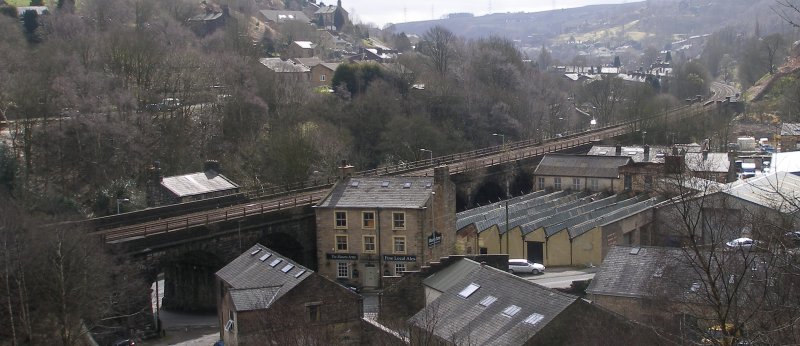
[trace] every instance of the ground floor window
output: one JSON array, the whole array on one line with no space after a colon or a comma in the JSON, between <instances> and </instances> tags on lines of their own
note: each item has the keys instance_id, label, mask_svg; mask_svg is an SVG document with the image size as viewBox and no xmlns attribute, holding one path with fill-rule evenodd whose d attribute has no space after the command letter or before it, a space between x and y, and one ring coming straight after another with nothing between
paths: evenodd
<instances>
[{"instance_id":1,"label":"ground floor window","mask_svg":"<svg viewBox=\"0 0 800 346\"><path fill-rule=\"evenodd\" d=\"M348 263L344 262L337 262L337 277L342 278L348 278L349 276L349 268Z\"/></svg>"},{"instance_id":2,"label":"ground floor window","mask_svg":"<svg viewBox=\"0 0 800 346\"><path fill-rule=\"evenodd\" d=\"M395 266L395 276L401 276L404 271L406 271L406 264L404 263L396 263Z\"/></svg>"}]
</instances>

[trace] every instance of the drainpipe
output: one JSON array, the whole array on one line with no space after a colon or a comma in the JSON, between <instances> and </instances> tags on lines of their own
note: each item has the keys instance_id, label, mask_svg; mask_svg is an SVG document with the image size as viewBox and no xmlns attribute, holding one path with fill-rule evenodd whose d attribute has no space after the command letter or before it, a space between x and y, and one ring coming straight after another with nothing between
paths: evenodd
<instances>
[{"instance_id":1,"label":"drainpipe","mask_svg":"<svg viewBox=\"0 0 800 346\"><path fill-rule=\"evenodd\" d=\"M378 287L382 289L383 287L383 271L382 262L381 239L381 229L380 224L381 216L380 211L382 210L378 207L376 210L376 225L377 245L378 265L379 283Z\"/></svg>"},{"instance_id":2,"label":"drainpipe","mask_svg":"<svg viewBox=\"0 0 800 346\"><path fill-rule=\"evenodd\" d=\"M508 200L506 200L505 205L505 234L506 246L506 250L510 256L509 234L509 217L508 204Z\"/></svg>"}]
</instances>

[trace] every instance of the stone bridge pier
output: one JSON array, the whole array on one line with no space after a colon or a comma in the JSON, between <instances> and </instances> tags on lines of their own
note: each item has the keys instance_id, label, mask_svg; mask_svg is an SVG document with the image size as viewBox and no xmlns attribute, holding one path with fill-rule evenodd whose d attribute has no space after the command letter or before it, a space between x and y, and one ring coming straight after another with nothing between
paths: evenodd
<instances>
[{"instance_id":1,"label":"stone bridge pier","mask_svg":"<svg viewBox=\"0 0 800 346\"><path fill-rule=\"evenodd\" d=\"M157 280L158 274L163 274L164 279L162 308L167 310L190 311L216 311L216 302L215 273L255 243L260 243L293 260L310 268L316 268L315 216L312 207L300 207L263 217L259 215L249 216L238 221L232 221L168 233L160 236L153 236L120 244L130 255L131 260L139 266L148 285Z\"/></svg>"}]
</instances>

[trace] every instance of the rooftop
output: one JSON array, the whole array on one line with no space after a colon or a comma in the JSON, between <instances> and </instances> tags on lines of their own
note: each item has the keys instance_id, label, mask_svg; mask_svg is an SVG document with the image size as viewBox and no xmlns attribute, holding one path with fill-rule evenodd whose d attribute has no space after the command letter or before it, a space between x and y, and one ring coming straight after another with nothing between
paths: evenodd
<instances>
[{"instance_id":1,"label":"rooftop","mask_svg":"<svg viewBox=\"0 0 800 346\"><path fill-rule=\"evenodd\" d=\"M783 123L781 128L780 135L800 135L800 123Z\"/></svg>"},{"instance_id":2,"label":"rooftop","mask_svg":"<svg viewBox=\"0 0 800 346\"><path fill-rule=\"evenodd\" d=\"M379 208L419 209L425 207L430 199L434 180L432 177L382 177L380 178L349 178L337 183L326 197L318 203L317 207L328 208Z\"/></svg>"},{"instance_id":3,"label":"rooftop","mask_svg":"<svg viewBox=\"0 0 800 346\"><path fill-rule=\"evenodd\" d=\"M208 171L176 176L167 177L163 178L161 185L177 196L182 197L217 192L225 191L239 188L239 186L224 176L213 171L213 170Z\"/></svg>"},{"instance_id":4,"label":"rooftop","mask_svg":"<svg viewBox=\"0 0 800 346\"><path fill-rule=\"evenodd\" d=\"M571 155L559 154L546 154L534 171L534 175L582 177L609 178L619 178L619 167L627 164L631 159L625 156L615 156L611 157L601 156Z\"/></svg>"},{"instance_id":5,"label":"rooftop","mask_svg":"<svg viewBox=\"0 0 800 346\"><path fill-rule=\"evenodd\" d=\"M292 11L270 10L261 10L260 12L268 21L277 22L282 22L286 21L295 20L307 23L312 21L301 11Z\"/></svg>"},{"instance_id":6,"label":"rooftop","mask_svg":"<svg viewBox=\"0 0 800 346\"><path fill-rule=\"evenodd\" d=\"M288 60L283 60L280 58L263 58L259 59L260 63L276 73L303 73L310 72L309 68L301 64Z\"/></svg>"},{"instance_id":7,"label":"rooftop","mask_svg":"<svg viewBox=\"0 0 800 346\"><path fill-rule=\"evenodd\" d=\"M281 255L259 244L256 244L217 272L216 276L230 287L230 292L236 311L247 311L267 308L314 272Z\"/></svg>"},{"instance_id":8,"label":"rooftop","mask_svg":"<svg viewBox=\"0 0 800 346\"><path fill-rule=\"evenodd\" d=\"M522 345L569 306L579 300L577 297L557 292L489 266L483 266L468 259L463 259L426 279L423 284L434 289L441 290L442 294L424 309L410 319L409 323L424 328L430 325L430 319L446 322L436 324L432 331L436 336L444 340L469 340L469 344Z\"/></svg>"}]
</instances>

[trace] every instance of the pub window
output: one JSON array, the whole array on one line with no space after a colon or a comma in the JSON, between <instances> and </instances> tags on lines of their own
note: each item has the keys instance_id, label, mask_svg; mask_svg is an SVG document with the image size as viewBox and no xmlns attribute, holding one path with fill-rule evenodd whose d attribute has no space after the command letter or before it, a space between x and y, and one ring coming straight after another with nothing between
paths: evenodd
<instances>
[{"instance_id":1,"label":"pub window","mask_svg":"<svg viewBox=\"0 0 800 346\"><path fill-rule=\"evenodd\" d=\"M337 277L340 278L349 278L349 267L347 262L337 262Z\"/></svg>"},{"instance_id":2,"label":"pub window","mask_svg":"<svg viewBox=\"0 0 800 346\"><path fill-rule=\"evenodd\" d=\"M336 235L335 237L336 247L336 251L348 251L348 237L345 235Z\"/></svg>"},{"instance_id":3,"label":"pub window","mask_svg":"<svg viewBox=\"0 0 800 346\"><path fill-rule=\"evenodd\" d=\"M405 213L403 212L395 212L391 215L393 215L393 229L405 229Z\"/></svg>"},{"instance_id":4,"label":"pub window","mask_svg":"<svg viewBox=\"0 0 800 346\"><path fill-rule=\"evenodd\" d=\"M406 237L404 236L395 236L397 237L393 237L393 252L396 254L405 254L406 252Z\"/></svg>"},{"instance_id":5,"label":"pub window","mask_svg":"<svg viewBox=\"0 0 800 346\"><path fill-rule=\"evenodd\" d=\"M376 236L372 235L364 235L363 238L363 251L366 253L375 253L376 249Z\"/></svg>"},{"instance_id":6,"label":"pub window","mask_svg":"<svg viewBox=\"0 0 800 346\"><path fill-rule=\"evenodd\" d=\"M371 229L375 228L375 213L373 212L362 212L362 227L367 229Z\"/></svg>"},{"instance_id":7,"label":"pub window","mask_svg":"<svg viewBox=\"0 0 800 346\"><path fill-rule=\"evenodd\" d=\"M557 190L561 190L561 177L555 177L554 180L554 189Z\"/></svg>"},{"instance_id":8,"label":"pub window","mask_svg":"<svg viewBox=\"0 0 800 346\"><path fill-rule=\"evenodd\" d=\"M395 276L401 276L404 271L406 271L406 264L404 263L396 263L395 266Z\"/></svg>"},{"instance_id":9,"label":"pub window","mask_svg":"<svg viewBox=\"0 0 800 346\"><path fill-rule=\"evenodd\" d=\"M347 215L346 211L335 211L335 228L346 228L347 226Z\"/></svg>"},{"instance_id":10,"label":"pub window","mask_svg":"<svg viewBox=\"0 0 800 346\"><path fill-rule=\"evenodd\" d=\"M543 177L538 177L538 189L540 190L544 190L545 188L545 178Z\"/></svg>"}]
</instances>

